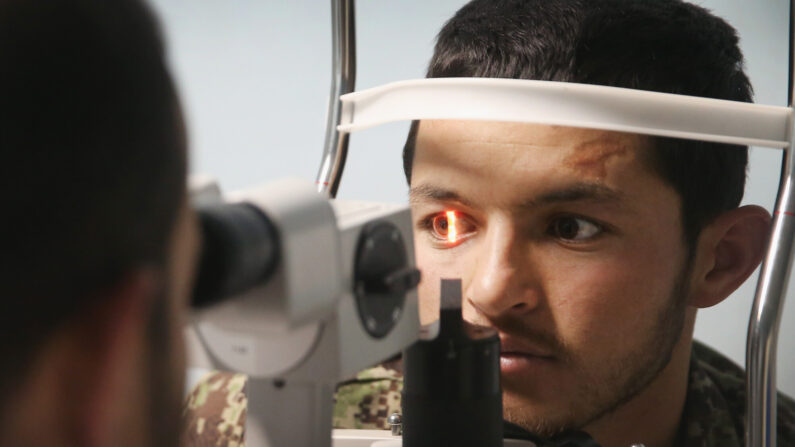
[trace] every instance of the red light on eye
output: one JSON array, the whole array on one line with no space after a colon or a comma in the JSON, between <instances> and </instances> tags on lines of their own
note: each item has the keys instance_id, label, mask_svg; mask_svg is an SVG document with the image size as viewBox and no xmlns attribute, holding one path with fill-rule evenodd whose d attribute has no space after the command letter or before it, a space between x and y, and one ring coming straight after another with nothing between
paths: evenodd
<instances>
[{"instance_id":1,"label":"red light on eye","mask_svg":"<svg viewBox=\"0 0 795 447\"><path fill-rule=\"evenodd\" d=\"M447 222L447 227L448 229L447 238L450 243L456 242L457 238L456 215L455 211L446 211Z\"/></svg>"}]
</instances>

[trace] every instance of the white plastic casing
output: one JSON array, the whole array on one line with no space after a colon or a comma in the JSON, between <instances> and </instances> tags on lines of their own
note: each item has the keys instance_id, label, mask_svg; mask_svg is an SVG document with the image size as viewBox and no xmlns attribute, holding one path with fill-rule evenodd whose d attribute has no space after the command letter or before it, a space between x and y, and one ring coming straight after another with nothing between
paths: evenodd
<instances>
[{"instance_id":1,"label":"white plastic casing","mask_svg":"<svg viewBox=\"0 0 795 447\"><path fill-rule=\"evenodd\" d=\"M746 145L782 148L789 146L790 108L604 86L533 80L481 78L437 78L400 81L344 95L340 99L343 104L341 123L337 128L342 132L353 132L388 122L407 120L441 119L507 121L589 128Z\"/></svg>"},{"instance_id":2,"label":"white plastic casing","mask_svg":"<svg viewBox=\"0 0 795 447\"><path fill-rule=\"evenodd\" d=\"M301 362L315 343L321 328L320 321L333 311L342 292L342 279L340 262L340 240L335 215L328 199L317 193L312 183L301 180L289 179L270 183L264 186L231 194L226 198L231 201L251 203L261 209L275 225L279 238L279 260L277 269L267 283L194 315L196 335L205 345L219 368L243 372L254 377L268 377L284 373Z\"/></svg>"}]
</instances>

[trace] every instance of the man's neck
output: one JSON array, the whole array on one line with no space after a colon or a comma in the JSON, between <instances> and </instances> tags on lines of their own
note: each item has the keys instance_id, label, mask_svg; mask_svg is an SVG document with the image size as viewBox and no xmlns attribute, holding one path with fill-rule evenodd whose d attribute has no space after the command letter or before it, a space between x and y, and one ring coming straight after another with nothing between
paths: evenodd
<instances>
[{"instance_id":1,"label":"man's neck","mask_svg":"<svg viewBox=\"0 0 795 447\"><path fill-rule=\"evenodd\" d=\"M596 439L602 447L629 447L633 444L641 443L648 447L675 447L676 440L687 395L689 369L693 329L695 316L689 314L681 336L672 353L670 362L647 387L629 401L610 413L589 424L584 429Z\"/></svg>"}]
</instances>

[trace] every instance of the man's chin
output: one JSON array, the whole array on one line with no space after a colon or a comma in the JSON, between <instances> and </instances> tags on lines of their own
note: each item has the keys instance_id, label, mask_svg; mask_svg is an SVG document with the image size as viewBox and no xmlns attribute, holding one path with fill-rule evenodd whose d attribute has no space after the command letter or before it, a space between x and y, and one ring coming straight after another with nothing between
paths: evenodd
<instances>
[{"instance_id":1,"label":"man's chin","mask_svg":"<svg viewBox=\"0 0 795 447\"><path fill-rule=\"evenodd\" d=\"M575 394L571 388L570 382L575 380L559 362L540 358L519 358L509 359L501 358L501 382L504 404L511 402L515 408L526 408L541 411L548 411L570 402L566 396Z\"/></svg>"},{"instance_id":2,"label":"man's chin","mask_svg":"<svg viewBox=\"0 0 795 447\"><path fill-rule=\"evenodd\" d=\"M559 394L556 399L539 400L523 396L518 396L508 391L503 391L503 408L505 420L519 426L532 433L545 437L550 437L570 429L577 428L571 411L576 405L560 405L568 401Z\"/></svg>"}]
</instances>

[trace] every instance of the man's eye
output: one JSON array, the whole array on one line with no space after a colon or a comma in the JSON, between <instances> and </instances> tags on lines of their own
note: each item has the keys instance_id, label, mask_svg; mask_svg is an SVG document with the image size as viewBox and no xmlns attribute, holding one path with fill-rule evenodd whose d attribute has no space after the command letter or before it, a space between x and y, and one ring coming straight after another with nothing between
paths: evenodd
<instances>
[{"instance_id":1,"label":"man's eye","mask_svg":"<svg viewBox=\"0 0 795 447\"><path fill-rule=\"evenodd\" d=\"M569 241L583 241L591 239L599 235L603 230L601 226L586 219L574 217L561 217L554 220L550 227L550 233L557 238Z\"/></svg>"},{"instance_id":2,"label":"man's eye","mask_svg":"<svg viewBox=\"0 0 795 447\"><path fill-rule=\"evenodd\" d=\"M448 211L436 214L430 217L426 222L425 226L433 238L449 245L455 244L472 235L474 230L474 227L467 217L460 214L454 211Z\"/></svg>"},{"instance_id":3,"label":"man's eye","mask_svg":"<svg viewBox=\"0 0 795 447\"><path fill-rule=\"evenodd\" d=\"M441 238L447 238L450 234L449 235L450 227L450 219L445 215L437 215L432 218L432 229L435 235Z\"/></svg>"}]
</instances>

